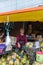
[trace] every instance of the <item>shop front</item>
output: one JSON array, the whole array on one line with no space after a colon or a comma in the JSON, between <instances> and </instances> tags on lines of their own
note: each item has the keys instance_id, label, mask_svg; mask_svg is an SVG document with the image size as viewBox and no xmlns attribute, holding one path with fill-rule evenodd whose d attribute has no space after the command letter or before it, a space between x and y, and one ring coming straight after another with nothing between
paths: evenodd
<instances>
[{"instance_id":1,"label":"shop front","mask_svg":"<svg viewBox=\"0 0 43 65\"><path fill-rule=\"evenodd\" d=\"M1 2L3 1L0 2L2 6L0 6L4 8L1 8L0 13L0 65L43 65L43 6L41 5L42 3L42 1L37 2L37 3L36 5L35 0L34 2L35 4L32 3L32 5L30 0L30 2L31 5L32 6L28 5L29 1L27 4L26 3L22 2L23 1L15 1L14 3L14 0L10 2L10 0L9 1L9 4L8 1L3 3ZM26 5L31 6L29 8L27 8L27 6ZM23 3L25 3L23 5L22 4ZM16 6L14 6L15 3ZM40 3L41 6L39 6ZM27 1L25 0L25 2ZM20 2L21 4L19 4ZM11 5L12 3L12 7Z\"/></svg>"}]
</instances>

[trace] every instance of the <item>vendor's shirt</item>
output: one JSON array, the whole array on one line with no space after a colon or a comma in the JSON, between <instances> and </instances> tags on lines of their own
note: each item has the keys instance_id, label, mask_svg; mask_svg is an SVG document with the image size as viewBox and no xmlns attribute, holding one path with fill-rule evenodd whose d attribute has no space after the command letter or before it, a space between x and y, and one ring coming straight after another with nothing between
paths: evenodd
<instances>
[{"instance_id":1,"label":"vendor's shirt","mask_svg":"<svg viewBox=\"0 0 43 65\"><path fill-rule=\"evenodd\" d=\"M26 35L21 36L23 35L18 35L17 38L17 44L18 42L22 45L25 45L27 41Z\"/></svg>"}]
</instances>

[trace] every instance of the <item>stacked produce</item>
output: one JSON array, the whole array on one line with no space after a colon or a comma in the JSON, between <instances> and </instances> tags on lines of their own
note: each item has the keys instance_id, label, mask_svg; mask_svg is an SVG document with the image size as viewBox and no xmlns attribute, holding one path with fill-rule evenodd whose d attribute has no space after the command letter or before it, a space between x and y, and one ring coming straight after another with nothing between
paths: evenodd
<instances>
[{"instance_id":1,"label":"stacked produce","mask_svg":"<svg viewBox=\"0 0 43 65\"><path fill-rule=\"evenodd\" d=\"M18 54L14 52L13 52L11 56L9 55L8 55L5 57L1 57L0 61L0 65L29 65L29 59L27 55L26 54L22 55L21 53L19 54Z\"/></svg>"},{"instance_id":2,"label":"stacked produce","mask_svg":"<svg viewBox=\"0 0 43 65\"><path fill-rule=\"evenodd\" d=\"M33 47L33 43L31 42L27 42L26 45L26 47L31 48Z\"/></svg>"},{"instance_id":3,"label":"stacked produce","mask_svg":"<svg viewBox=\"0 0 43 65\"><path fill-rule=\"evenodd\" d=\"M40 43L41 49L42 53L43 51L43 42Z\"/></svg>"},{"instance_id":4,"label":"stacked produce","mask_svg":"<svg viewBox=\"0 0 43 65\"><path fill-rule=\"evenodd\" d=\"M43 42L42 43L41 41L40 46L43 47Z\"/></svg>"}]
</instances>

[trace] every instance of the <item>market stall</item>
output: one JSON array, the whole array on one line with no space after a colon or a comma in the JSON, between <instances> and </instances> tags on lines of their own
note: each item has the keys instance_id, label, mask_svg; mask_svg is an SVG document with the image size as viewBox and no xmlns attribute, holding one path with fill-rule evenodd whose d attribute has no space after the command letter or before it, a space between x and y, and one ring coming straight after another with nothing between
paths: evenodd
<instances>
[{"instance_id":1,"label":"market stall","mask_svg":"<svg viewBox=\"0 0 43 65\"><path fill-rule=\"evenodd\" d=\"M26 0L22 2L23 1L15 1L14 3L14 0L10 2L10 0L6 2L5 0L4 4L1 0L0 5L1 3L0 12L0 24L3 23L4 24L2 30L3 28L6 32L6 34L3 42L1 39L2 36L3 38L3 34L1 31L2 34L0 34L0 65L43 65L43 38L41 34L40 34L36 36L35 36L33 32L31 37L31 35L27 35L26 33L26 38L24 34L24 37L21 37L21 34L19 37L16 37L16 34L15 36L11 36L10 33L12 30L13 29L12 35L13 34L15 33L13 32L17 32L18 34L18 29L19 29L20 29L20 26L21 26L24 28L20 30L22 30L24 33L25 25L26 24L28 24L23 22L34 22L38 21L39 22L43 22L43 6L40 4L43 4L42 1L39 1L38 3L38 0L36 4L35 1L31 3L31 0L29 5L29 1L27 1L27 3L28 4L24 4L26 2L26 1ZM14 22L22 22L22 25L20 25L18 25L19 28L15 29L17 30L14 30L14 26L13 26L15 23ZM32 29L30 24L30 30L29 31L33 30ZM17 39L18 38L18 39L21 38L21 41L20 39L18 43ZM22 45L22 42L23 44L25 39L25 43L26 44ZM20 47L22 48L18 48L17 45ZM21 46L18 44L21 43ZM39 25L38 29L40 27ZM20 31L19 31L20 33L22 32ZM20 4L21 2L22 4ZM14 5L15 3L15 7ZM26 6L27 5L29 6ZM12 23L13 21L13 24Z\"/></svg>"}]
</instances>

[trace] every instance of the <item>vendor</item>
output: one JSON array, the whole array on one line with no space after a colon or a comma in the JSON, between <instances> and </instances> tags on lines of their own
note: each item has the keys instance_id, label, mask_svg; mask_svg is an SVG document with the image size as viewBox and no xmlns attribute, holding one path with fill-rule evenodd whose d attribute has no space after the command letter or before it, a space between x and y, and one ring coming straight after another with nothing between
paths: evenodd
<instances>
[{"instance_id":1,"label":"vendor","mask_svg":"<svg viewBox=\"0 0 43 65\"><path fill-rule=\"evenodd\" d=\"M28 26L28 32L26 36L27 38L27 40L34 39L35 38L35 34L33 32L33 28L31 24L29 25Z\"/></svg>"},{"instance_id":2,"label":"vendor","mask_svg":"<svg viewBox=\"0 0 43 65\"><path fill-rule=\"evenodd\" d=\"M32 38L32 25L30 25L32 24L28 25L28 32L26 36L28 40L29 37L29 39Z\"/></svg>"},{"instance_id":3,"label":"vendor","mask_svg":"<svg viewBox=\"0 0 43 65\"><path fill-rule=\"evenodd\" d=\"M20 28L20 33L21 34L17 35L17 39L16 46L17 48L22 49L22 47L26 44L27 40L26 35L24 33L24 28Z\"/></svg>"}]
</instances>

